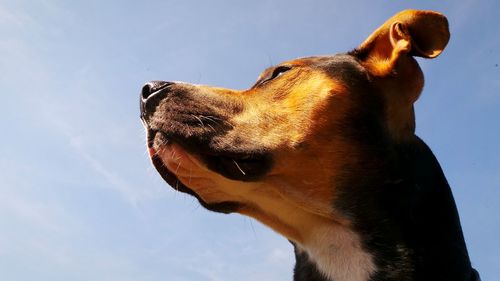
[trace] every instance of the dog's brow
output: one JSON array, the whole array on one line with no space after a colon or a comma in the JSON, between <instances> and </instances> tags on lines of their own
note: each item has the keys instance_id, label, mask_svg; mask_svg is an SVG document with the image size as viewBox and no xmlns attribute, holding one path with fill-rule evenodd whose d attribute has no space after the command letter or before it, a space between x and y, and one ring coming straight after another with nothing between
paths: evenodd
<instances>
[{"instance_id":1,"label":"dog's brow","mask_svg":"<svg viewBox=\"0 0 500 281\"><path fill-rule=\"evenodd\" d=\"M275 65L276 66L269 67L262 72L255 83L251 88L252 89L258 86L269 77L277 70L281 68L285 68L290 69L295 65L284 63L283 64Z\"/></svg>"},{"instance_id":2,"label":"dog's brow","mask_svg":"<svg viewBox=\"0 0 500 281\"><path fill-rule=\"evenodd\" d=\"M261 81L276 69L279 65L275 66L272 66L267 68L262 72L261 73L258 77L256 82L255 83L252 87L253 88L257 86Z\"/></svg>"}]
</instances>

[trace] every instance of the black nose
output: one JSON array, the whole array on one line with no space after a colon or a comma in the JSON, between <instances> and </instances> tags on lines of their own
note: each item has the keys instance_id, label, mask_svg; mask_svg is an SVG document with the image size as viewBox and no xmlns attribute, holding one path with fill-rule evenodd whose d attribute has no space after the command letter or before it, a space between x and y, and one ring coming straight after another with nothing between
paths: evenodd
<instances>
[{"instance_id":1,"label":"black nose","mask_svg":"<svg viewBox=\"0 0 500 281\"><path fill-rule=\"evenodd\" d=\"M140 102L141 118L145 118L149 112L150 114L162 98L165 97L168 91L161 91L174 84L173 82L159 81L152 81L145 84L142 89L140 97Z\"/></svg>"},{"instance_id":2,"label":"black nose","mask_svg":"<svg viewBox=\"0 0 500 281\"><path fill-rule=\"evenodd\" d=\"M141 96L141 100L144 101L144 102L156 92L169 86L173 84L172 82L160 81L152 81L145 84L142 89Z\"/></svg>"}]
</instances>

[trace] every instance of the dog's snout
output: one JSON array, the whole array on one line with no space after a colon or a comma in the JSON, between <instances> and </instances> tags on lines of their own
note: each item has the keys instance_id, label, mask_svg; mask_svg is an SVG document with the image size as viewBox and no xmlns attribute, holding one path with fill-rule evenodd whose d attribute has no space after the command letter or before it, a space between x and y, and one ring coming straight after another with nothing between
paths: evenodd
<instances>
[{"instance_id":1,"label":"dog's snout","mask_svg":"<svg viewBox=\"0 0 500 281\"><path fill-rule=\"evenodd\" d=\"M140 105L141 117L144 118L150 113L152 112L163 96L164 97L169 91L162 91L174 84L173 82L159 81L152 81L147 83L143 87L141 91L140 100Z\"/></svg>"}]
</instances>

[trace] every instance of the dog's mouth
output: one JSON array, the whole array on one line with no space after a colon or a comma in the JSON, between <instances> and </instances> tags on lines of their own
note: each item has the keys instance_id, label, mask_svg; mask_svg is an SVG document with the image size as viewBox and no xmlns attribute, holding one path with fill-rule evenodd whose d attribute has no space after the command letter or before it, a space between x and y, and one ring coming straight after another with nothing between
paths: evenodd
<instances>
[{"instance_id":1,"label":"dog's mouth","mask_svg":"<svg viewBox=\"0 0 500 281\"><path fill-rule=\"evenodd\" d=\"M240 203L230 201L214 202L206 202L194 189L189 187L189 183L185 184L179 179L184 176L179 168L180 164L176 166L168 162L179 155L171 155L172 147L182 150L192 158L209 173L216 173L228 179L238 181L255 181L262 177L270 170L271 162L271 158L268 153L258 152L237 152L219 151L198 145L190 145L189 141L178 137L170 135L164 132L148 129L147 136L147 144L152 163L163 179L172 187L178 191L189 194L197 198L202 206L212 211L227 213L235 212L241 207ZM170 156L165 156L165 151L169 151Z\"/></svg>"}]
</instances>

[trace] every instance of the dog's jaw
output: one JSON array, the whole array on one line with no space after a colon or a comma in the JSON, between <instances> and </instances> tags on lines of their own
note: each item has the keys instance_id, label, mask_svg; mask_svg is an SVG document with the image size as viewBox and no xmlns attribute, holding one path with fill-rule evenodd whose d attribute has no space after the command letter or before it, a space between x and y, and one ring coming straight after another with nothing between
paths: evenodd
<instances>
[{"instance_id":1,"label":"dog's jaw","mask_svg":"<svg viewBox=\"0 0 500 281\"><path fill-rule=\"evenodd\" d=\"M220 187L225 187L231 184L231 180L227 179L216 173L210 171L196 155L188 152L177 144L173 144L165 145L158 151L158 155L165 166L169 171L175 175L180 182L189 188L199 196L206 203L211 204L229 201L237 201L242 202L244 194L233 194L229 195Z\"/></svg>"},{"instance_id":2,"label":"dog's jaw","mask_svg":"<svg viewBox=\"0 0 500 281\"><path fill-rule=\"evenodd\" d=\"M293 224L285 219L291 210L285 210L279 220L285 223L281 226L274 223L273 229L295 242L299 250L304 251L322 274L329 280L358 281L369 281L370 277L376 270L372 255L363 249L360 237L346 225L332 221L322 224L315 224L301 228L310 231L299 232L290 229L298 229L285 227ZM157 153L166 167L175 174L178 179L194 191L207 203L215 203L221 200L245 202L255 194L243 192L236 198L234 193L230 195L224 192L224 178L217 179L217 174L211 172L194 156L175 144L170 144ZM274 197L271 203L280 205L280 200ZM265 211L267 205L261 200L263 205L257 207ZM257 218L265 222L265 218ZM241 210L245 212L246 207ZM269 210L263 213L270 213ZM285 205L282 209L287 209ZM312 220L302 220L310 222Z\"/></svg>"}]
</instances>

